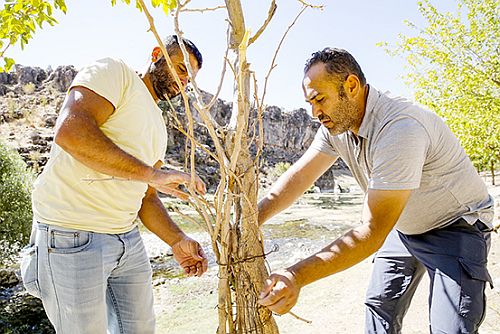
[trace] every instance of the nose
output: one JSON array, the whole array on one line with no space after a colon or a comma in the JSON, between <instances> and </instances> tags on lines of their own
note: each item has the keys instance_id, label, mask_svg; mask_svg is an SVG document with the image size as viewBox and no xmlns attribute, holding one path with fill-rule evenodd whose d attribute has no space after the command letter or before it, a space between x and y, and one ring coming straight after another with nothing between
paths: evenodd
<instances>
[{"instance_id":1,"label":"nose","mask_svg":"<svg viewBox=\"0 0 500 334\"><path fill-rule=\"evenodd\" d=\"M179 76L179 78L181 82L185 87L189 81L189 77L187 76L181 76L183 75Z\"/></svg>"},{"instance_id":2,"label":"nose","mask_svg":"<svg viewBox=\"0 0 500 334\"><path fill-rule=\"evenodd\" d=\"M180 79L183 86L186 86L189 81L189 78L187 77L180 76L179 79Z\"/></svg>"},{"instance_id":3,"label":"nose","mask_svg":"<svg viewBox=\"0 0 500 334\"><path fill-rule=\"evenodd\" d=\"M312 112L312 117L318 119L319 117L322 113L321 109L319 108L313 104L312 107L311 114Z\"/></svg>"}]
</instances>

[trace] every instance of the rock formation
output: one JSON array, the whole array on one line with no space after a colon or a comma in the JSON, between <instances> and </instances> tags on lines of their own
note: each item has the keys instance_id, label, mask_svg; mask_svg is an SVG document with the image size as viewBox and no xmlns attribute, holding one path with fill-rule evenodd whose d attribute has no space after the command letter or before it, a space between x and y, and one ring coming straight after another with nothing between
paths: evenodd
<instances>
[{"instance_id":1,"label":"rock formation","mask_svg":"<svg viewBox=\"0 0 500 334\"><path fill-rule=\"evenodd\" d=\"M46 163L51 142L53 138L53 127L66 92L77 71L73 66L58 66L55 70L17 65L12 73L0 73L0 135L13 143L29 164L40 171ZM262 185L268 185L272 182L266 176L277 162L295 162L307 148L313 139L319 124L312 121L306 109L299 109L289 112L285 112L277 106L268 106L263 115L262 123L264 130L264 149L261 156ZM184 164L186 141L184 135L175 128L175 123L166 111L166 121L169 132L168 150L165 161L170 165L177 166ZM212 189L218 183L217 166L202 149L196 151L197 167L199 172ZM211 112L215 120L220 124L228 124L233 104L218 99ZM315 184L322 190L332 190L334 186L333 173L330 171ZM211 148L211 139L203 126L197 125L195 129L196 136L201 144ZM182 102L178 97L172 101L178 119L186 125L186 119ZM208 101L213 97L210 93L205 93L204 99ZM171 108L164 102L161 106L165 111ZM199 117L192 107L194 118L199 121ZM343 168L342 163L336 167Z\"/></svg>"}]
</instances>

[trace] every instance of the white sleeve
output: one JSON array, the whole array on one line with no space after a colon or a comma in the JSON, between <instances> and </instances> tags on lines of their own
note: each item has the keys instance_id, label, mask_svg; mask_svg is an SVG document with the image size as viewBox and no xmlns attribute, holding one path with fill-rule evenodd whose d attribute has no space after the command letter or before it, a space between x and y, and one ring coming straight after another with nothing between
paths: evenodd
<instances>
[{"instance_id":1,"label":"white sleeve","mask_svg":"<svg viewBox=\"0 0 500 334\"><path fill-rule=\"evenodd\" d=\"M127 84L126 65L122 62L118 60L110 58L103 58L105 59L98 60L86 66L80 70L74 79L70 87L70 89L77 86L82 86L89 89L108 100L116 109L119 105L124 95Z\"/></svg>"}]
</instances>

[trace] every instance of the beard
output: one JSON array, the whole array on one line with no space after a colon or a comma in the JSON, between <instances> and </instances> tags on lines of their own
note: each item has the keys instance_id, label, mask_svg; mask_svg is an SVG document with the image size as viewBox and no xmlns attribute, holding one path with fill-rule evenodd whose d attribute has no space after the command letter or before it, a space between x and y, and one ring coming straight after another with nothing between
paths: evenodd
<instances>
[{"instance_id":1,"label":"beard","mask_svg":"<svg viewBox=\"0 0 500 334\"><path fill-rule=\"evenodd\" d=\"M349 130L359 122L359 112L358 108L345 97L341 97L341 98L338 104L335 108L331 118L329 115L321 114L318 118L328 130L331 135L335 136L345 132ZM325 124L322 122L326 122L330 121L329 123Z\"/></svg>"},{"instance_id":2,"label":"beard","mask_svg":"<svg viewBox=\"0 0 500 334\"><path fill-rule=\"evenodd\" d=\"M176 96L180 94L180 90L173 76L168 68L166 61L164 56L154 63L152 63L149 71L152 85L156 95L159 99L165 101L171 99Z\"/></svg>"}]
</instances>

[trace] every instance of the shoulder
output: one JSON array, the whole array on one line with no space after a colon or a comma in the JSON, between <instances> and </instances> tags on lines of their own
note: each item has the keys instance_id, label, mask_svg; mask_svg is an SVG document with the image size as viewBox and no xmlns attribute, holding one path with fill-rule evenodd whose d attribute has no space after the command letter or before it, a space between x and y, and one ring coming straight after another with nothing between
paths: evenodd
<instances>
[{"instance_id":1,"label":"shoulder","mask_svg":"<svg viewBox=\"0 0 500 334\"><path fill-rule=\"evenodd\" d=\"M123 60L116 58L106 57L108 58L104 58L98 59L86 65L80 69L79 74L82 73L97 75L102 74L119 74L124 75L122 74L133 72L133 71Z\"/></svg>"}]
</instances>

